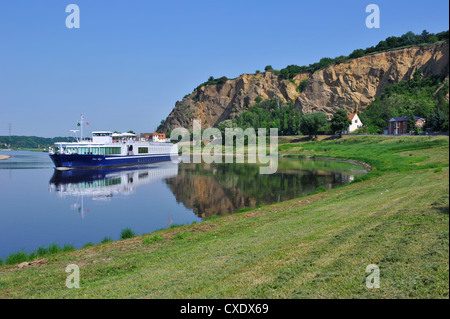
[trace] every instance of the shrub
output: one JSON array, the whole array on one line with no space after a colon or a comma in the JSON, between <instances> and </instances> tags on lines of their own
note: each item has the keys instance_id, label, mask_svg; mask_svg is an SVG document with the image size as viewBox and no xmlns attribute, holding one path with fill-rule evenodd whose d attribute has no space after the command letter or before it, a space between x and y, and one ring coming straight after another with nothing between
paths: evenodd
<instances>
[{"instance_id":1,"label":"shrub","mask_svg":"<svg viewBox=\"0 0 450 319\"><path fill-rule=\"evenodd\" d=\"M121 231L121 239L127 239L135 237L136 235L130 228L126 228Z\"/></svg>"},{"instance_id":2,"label":"shrub","mask_svg":"<svg viewBox=\"0 0 450 319\"><path fill-rule=\"evenodd\" d=\"M7 258L6 261L6 263L7 265L18 264L22 262L27 261L28 257L26 253L25 253L23 249L22 251L15 253L10 254Z\"/></svg>"},{"instance_id":3,"label":"shrub","mask_svg":"<svg viewBox=\"0 0 450 319\"><path fill-rule=\"evenodd\" d=\"M302 80L299 85L297 89L300 93L302 93L306 87L308 83L308 80L306 79L304 80Z\"/></svg>"},{"instance_id":4,"label":"shrub","mask_svg":"<svg viewBox=\"0 0 450 319\"><path fill-rule=\"evenodd\" d=\"M263 100L261 96L257 96L255 99L255 101L257 104L262 102Z\"/></svg>"},{"instance_id":5,"label":"shrub","mask_svg":"<svg viewBox=\"0 0 450 319\"><path fill-rule=\"evenodd\" d=\"M101 242L101 244L110 243L108 242L113 242L113 239L108 237L104 237Z\"/></svg>"},{"instance_id":6,"label":"shrub","mask_svg":"<svg viewBox=\"0 0 450 319\"><path fill-rule=\"evenodd\" d=\"M320 186L316 189L316 193L320 193L328 191L327 190L324 186Z\"/></svg>"}]
</instances>

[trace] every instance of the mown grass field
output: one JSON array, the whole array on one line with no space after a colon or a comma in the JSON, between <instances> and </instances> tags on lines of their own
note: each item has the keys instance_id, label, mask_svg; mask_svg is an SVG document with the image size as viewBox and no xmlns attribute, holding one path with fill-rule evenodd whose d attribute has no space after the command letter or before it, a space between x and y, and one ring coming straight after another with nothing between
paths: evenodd
<instances>
[{"instance_id":1,"label":"mown grass field","mask_svg":"<svg viewBox=\"0 0 450 319\"><path fill-rule=\"evenodd\" d=\"M357 137L316 142L285 143L279 146L281 154L351 159L365 162L373 166L371 172L353 183L324 192L219 218L213 218L197 224L168 229L124 240L92 246L79 250L51 255L36 265L21 269L14 265L0 266L0 298L449 298L449 162L448 137ZM77 264L80 268L80 289L65 288L66 276L65 267L70 264ZM380 289L366 288L366 268L370 263L380 267Z\"/></svg>"}]
</instances>

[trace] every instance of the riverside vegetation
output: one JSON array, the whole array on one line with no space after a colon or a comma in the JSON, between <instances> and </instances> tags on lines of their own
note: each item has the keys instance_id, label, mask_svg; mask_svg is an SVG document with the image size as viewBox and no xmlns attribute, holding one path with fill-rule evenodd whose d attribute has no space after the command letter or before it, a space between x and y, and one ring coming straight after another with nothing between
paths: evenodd
<instances>
[{"instance_id":1,"label":"riverside vegetation","mask_svg":"<svg viewBox=\"0 0 450 319\"><path fill-rule=\"evenodd\" d=\"M50 254L36 266L18 269L16 265L0 266L0 298L268 298L448 298L449 286L449 160L448 137L399 137L351 136L343 139L330 139L302 142L301 138L285 139L279 148L283 156L307 156L346 159L364 162L372 166L371 171L351 184L326 191L322 189L312 194L276 204L243 210L233 215L211 218L199 223L171 228L114 242L110 241L78 250ZM66 274L65 269L68 264L77 264L80 268L80 286L84 289L69 289L65 287ZM380 289L368 289L365 284L366 268L370 263L380 266Z\"/></svg>"}]
</instances>

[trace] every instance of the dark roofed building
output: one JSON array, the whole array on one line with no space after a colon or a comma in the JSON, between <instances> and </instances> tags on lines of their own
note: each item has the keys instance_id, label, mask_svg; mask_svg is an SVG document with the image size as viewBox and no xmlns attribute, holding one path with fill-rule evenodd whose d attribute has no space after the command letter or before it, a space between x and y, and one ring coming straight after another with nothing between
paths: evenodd
<instances>
[{"instance_id":1,"label":"dark roofed building","mask_svg":"<svg viewBox=\"0 0 450 319\"><path fill-rule=\"evenodd\" d=\"M391 118L388 124L388 134L391 135L404 135L409 133L407 127L408 119L409 121L409 116L405 116L401 117L395 117ZM414 116L415 122L415 126L419 128L422 128L425 124L426 120L425 119L420 117Z\"/></svg>"}]
</instances>

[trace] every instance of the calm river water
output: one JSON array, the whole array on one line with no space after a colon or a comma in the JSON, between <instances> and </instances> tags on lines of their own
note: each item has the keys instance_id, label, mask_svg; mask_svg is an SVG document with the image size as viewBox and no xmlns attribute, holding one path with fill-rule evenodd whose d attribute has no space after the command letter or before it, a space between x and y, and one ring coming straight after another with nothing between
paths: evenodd
<instances>
[{"instance_id":1,"label":"calm river water","mask_svg":"<svg viewBox=\"0 0 450 319\"><path fill-rule=\"evenodd\" d=\"M23 151L0 152L0 154L13 156L7 160L0 160L0 259L4 259L11 253L23 250L30 252L41 246L70 244L78 248L89 242L98 243L105 237L119 240L121 230L128 227L138 234L144 234L176 224L191 224L209 216L231 214L244 207L251 207L291 199L315 191L320 185L328 189L351 181L356 177L366 173L362 166L340 162L304 160L294 158L280 159L277 174L260 176L258 164L175 164L168 162L124 169L56 171L47 153Z\"/></svg>"}]
</instances>

